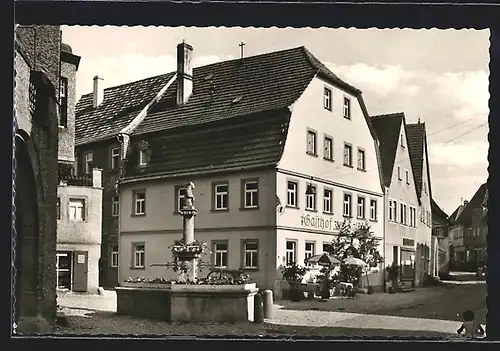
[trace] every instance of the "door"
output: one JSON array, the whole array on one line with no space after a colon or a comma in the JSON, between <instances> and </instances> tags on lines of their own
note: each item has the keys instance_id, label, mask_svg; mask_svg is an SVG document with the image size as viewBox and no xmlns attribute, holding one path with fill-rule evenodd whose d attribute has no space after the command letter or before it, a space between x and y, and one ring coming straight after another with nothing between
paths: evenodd
<instances>
[{"instance_id":1,"label":"door","mask_svg":"<svg viewBox=\"0 0 500 351\"><path fill-rule=\"evenodd\" d=\"M73 292L87 292L88 263L88 251L74 251L73 256Z\"/></svg>"},{"instance_id":2,"label":"door","mask_svg":"<svg viewBox=\"0 0 500 351\"><path fill-rule=\"evenodd\" d=\"M57 287L58 289L69 290L71 289L71 270L72 252L68 252L58 251L56 255L56 267Z\"/></svg>"}]
</instances>

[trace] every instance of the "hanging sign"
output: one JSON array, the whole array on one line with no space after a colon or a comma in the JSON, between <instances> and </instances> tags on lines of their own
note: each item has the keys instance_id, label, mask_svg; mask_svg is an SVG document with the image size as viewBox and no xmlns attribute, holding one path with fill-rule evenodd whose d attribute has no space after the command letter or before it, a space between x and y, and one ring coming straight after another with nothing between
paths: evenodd
<instances>
[{"instance_id":1,"label":"hanging sign","mask_svg":"<svg viewBox=\"0 0 500 351\"><path fill-rule=\"evenodd\" d=\"M84 264L85 262L85 255L79 255L78 254L77 259L78 264Z\"/></svg>"}]
</instances>

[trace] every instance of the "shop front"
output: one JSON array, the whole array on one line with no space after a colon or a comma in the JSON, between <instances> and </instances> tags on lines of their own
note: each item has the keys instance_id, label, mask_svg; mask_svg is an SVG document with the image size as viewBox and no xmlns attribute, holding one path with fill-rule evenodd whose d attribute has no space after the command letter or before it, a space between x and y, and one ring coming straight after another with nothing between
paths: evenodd
<instances>
[{"instance_id":1,"label":"shop front","mask_svg":"<svg viewBox=\"0 0 500 351\"><path fill-rule=\"evenodd\" d=\"M414 247L415 243L413 239L403 238L403 245L401 246L399 263L400 269L400 278L402 282L406 282L411 283L414 287L415 275L415 249Z\"/></svg>"}]
</instances>

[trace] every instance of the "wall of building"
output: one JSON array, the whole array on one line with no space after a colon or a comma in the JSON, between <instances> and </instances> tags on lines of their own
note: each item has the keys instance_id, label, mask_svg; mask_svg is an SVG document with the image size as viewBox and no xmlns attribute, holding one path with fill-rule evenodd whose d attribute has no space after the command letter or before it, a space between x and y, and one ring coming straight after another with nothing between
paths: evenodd
<instances>
[{"instance_id":1,"label":"wall of building","mask_svg":"<svg viewBox=\"0 0 500 351\"><path fill-rule=\"evenodd\" d=\"M100 182L100 170L94 169L94 182L93 186L83 186L59 185L57 191L58 198L60 199L60 218L57 222L57 251L72 251L79 250L88 251L88 291L96 293L99 286L99 264L101 244L102 212L101 208L102 200L102 188ZM74 221L69 219L69 201L72 199L85 199L85 217L83 221Z\"/></svg>"},{"instance_id":2,"label":"wall of building","mask_svg":"<svg viewBox=\"0 0 500 351\"><path fill-rule=\"evenodd\" d=\"M75 151L74 147L75 137L75 117L76 95L76 65L61 61L61 77L67 78L68 82L68 89L67 93L68 97L67 114L67 126L65 127L59 125L59 131L58 156L60 161L71 162L75 162Z\"/></svg>"},{"instance_id":3,"label":"wall of building","mask_svg":"<svg viewBox=\"0 0 500 351\"><path fill-rule=\"evenodd\" d=\"M163 266L151 267L151 265L171 263L173 259L170 246L174 244L174 240L179 240L182 236L181 231L177 232L149 232L125 233L120 236L119 277L120 282L129 277L143 277L154 278L159 276L169 279L177 279L178 275L173 269ZM243 249L242 240L254 239L258 240L258 269L244 269L257 284L259 288L268 288L268 273L273 271L269 269L272 265L272 256L268 254L273 244L274 231L270 229L252 230L252 229L203 231L195 229L195 238L204 242L212 249L214 241L227 241L228 247L228 260L227 269L242 269L242 255ZM145 269L133 268L133 243L144 243L145 256ZM207 265L214 265L214 256L207 252L200 257L201 268L197 276L204 279L210 270Z\"/></svg>"},{"instance_id":4,"label":"wall of building","mask_svg":"<svg viewBox=\"0 0 500 351\"><path fill-rule=\"evenodd\" d=\"M390 186L387 191L386 200L386 212L384 220L386 221L385 250L385 267L390 266L394 261L393 251L395 246L398 247L398 260L397 264L400 265L401 249L415 251L416 247L417 231L417 227L419 223L419 214L418 209L419 205L411 163L404 125L401 124L396 152L394 165L392 173ZM396 201L396 218L389 220L389 201ZM407 224L401 224L401 203L406 204L407 208ZM415 227L410 223L410 208L415 208ZM414 245L403 244L403 238L414 240ZM406 178L406 172L408 172L408 182ZM398 166L401 172L398 175Z\"/></svg>"},{"instance_id":5,"label":"wall of building","mask_svg":"<svg viewBox=\"0 0 500 351\"><path fill-rule=\"evenodd\" d=\"M15 78L14 101L15 116L18 128L25 131L28 135L31 134L32 122L32 117L29 111L29 86L31 69L28 63L22 55L17 52L15 56L15 60L14 64L15 70Z\"/></svg>"},{"instance_id":6,"label":"wall of building","mask_svg":"<svg viewBox=\"0 0 500 351\"><path fill-rule=\"evenodd\" d=\"M99 275L100 275L100 286L108 288L112 288L116 286L118 282L118 269L111 266L111 247L119 245L118 216L113 216L112 209L112 201L113 197L116 193L116 183L118 179L118 169L111 169L111 148L120 146L117 139L88 145L76 146L77 156L77 174L84 174L85 153L89 151L93 152L93 166L102 169L102 185L103 189L102 198L102 230L101 259Z\"/></svg>"}]
</instances>

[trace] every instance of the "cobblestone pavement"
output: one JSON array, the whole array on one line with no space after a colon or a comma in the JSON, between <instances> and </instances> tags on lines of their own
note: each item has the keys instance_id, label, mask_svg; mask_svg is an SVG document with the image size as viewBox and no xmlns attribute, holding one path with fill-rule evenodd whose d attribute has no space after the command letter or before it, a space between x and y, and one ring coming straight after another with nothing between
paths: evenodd
<instances>
[{"instance_id":1,"label":"cobblestone pavement","mask_svg":"<svg viewBox=\"0 0 500 351\"><path fill-rule=\"evenodd\" d=\"M288 337L383 337L454 338L459 324L455 321L420 319L345 312L333 311L322 311L309 308L301 310L296 308L301 304L304 309L306 302L294 303L287 307L276 305L273 318L268 320L263 324L244 323L234 324L176 324L117 315L116 310L116 293L107 291L104 295L62 294L58 295L58 302L69 321L69 327L55 327L54 333L58 335L120 335L191 336L215 336ZM395 295L383 294L376 294L369 296L373 300L366 300L369 306L379 305L384 300ZM361 299L353 300L331 301L345 304L360 304ZM430 289L415 295L422 298L432 296ZM409 294L400 294L403 302L410 302ZM280 301L279 304L287 304Z\"/></svg>"}]
</instances>

